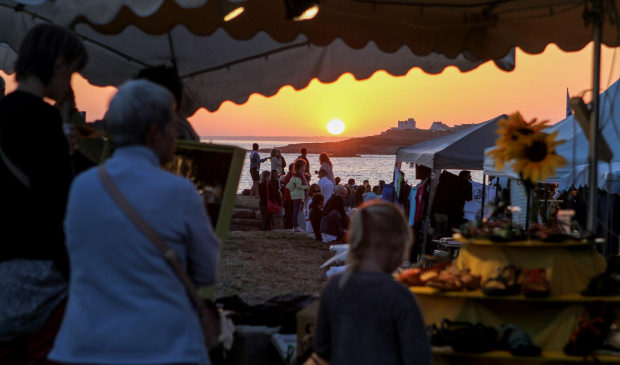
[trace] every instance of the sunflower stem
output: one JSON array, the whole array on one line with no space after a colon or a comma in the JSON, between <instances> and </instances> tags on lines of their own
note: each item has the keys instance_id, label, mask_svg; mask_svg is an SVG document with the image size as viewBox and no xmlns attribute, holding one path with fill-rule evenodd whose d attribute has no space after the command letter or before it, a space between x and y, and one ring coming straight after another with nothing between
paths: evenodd
<instances>
[{"instance_id":1,"label":"sunflower stem","mask_svg":"<svg viewBox=\"0 0 620 365\"><path fill-rule=\"evenodd\" d=\"M529 231L531 215L531 193L533 188L533 184L530 180L526 179L522 176L521 176L526 192L526 211L525 230L526 234L529 240L530 235Z\"/></svg>"},{"instance_id":2,"label":"sunflower stem","mask_svg":"<svg viewBox=\"0 0 620 365\"><path fill-rule=\"evenodd\" d=\"M527 185L526 183L526 216L525 227L526 233L529 239L530 214L530 208L531 192L531 188L528 183Z\"/></svg>"}]
</instances>

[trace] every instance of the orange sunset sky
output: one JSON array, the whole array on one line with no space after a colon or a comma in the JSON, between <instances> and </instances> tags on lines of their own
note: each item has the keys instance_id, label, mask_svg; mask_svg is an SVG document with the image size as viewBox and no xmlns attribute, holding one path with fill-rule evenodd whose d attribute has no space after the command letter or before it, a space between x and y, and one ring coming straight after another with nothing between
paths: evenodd
<instances>
[{"instance_id":1,"label":"orange sunset sky","mask_svg":"<svg viewBox=\"0 0 620 365\"><path fill-rule=\"evenodd\" d=\"M435 121L441 121L449 125L482 122L503 113L510 113L519 109L526 118L550 119L554 123L564 118L567 87L571 96L584 95L590 100L592 69L592 47L588 46L578 52L567 53L550 44L542 54L532 56L517 49L515 70L511 72L500 71L493 63L489 62L470 72L462 73L452 66L438 75L428 75L418 69L413 69L406 76L394 77L380 70L366 81L357 81L348 73L334 83L326 84L313 80L307 88L296 92L291 86L283 87L276 95L268 98L254 93L243 106L226 101L214 114L201 109L189 119L201 136L233 135L252 136L328 136L325 126L330 119L341 118L347 126L342 136L363 136L375 134L396 125L396 121L414 117L420 128L427 128ZM87 120L92 121L101 118L115 89L94 87L80 76L75 76L73 83L79 109L87 112ZM620 51L603 47L601 75L601 89L605 89L620 77L620 57L616 57ZM11 77L0 73L7 81L9 91L16 86Z\"/></svg>"}]
</instances>

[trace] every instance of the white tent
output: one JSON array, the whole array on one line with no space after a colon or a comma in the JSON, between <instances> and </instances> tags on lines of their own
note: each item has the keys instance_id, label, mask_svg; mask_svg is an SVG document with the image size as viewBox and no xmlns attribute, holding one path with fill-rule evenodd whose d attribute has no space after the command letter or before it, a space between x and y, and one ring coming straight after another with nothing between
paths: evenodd
<instances>
[{"instance_id":1,"label":"white tent","mask_svg":"<svg viewBox=\"0 0 620 365\"><path fill-rule=\"evenodd\" d=\"M556 148L556 153L564 157L568 162L564 167L556 170L555 176L549 177L546 181L559 183L559 189L564 190L572 185L581 186L588 184L588 168L589 164L588 149L589 143L582 129L573 114L565 119L543 130L548 133L558 132L557 139L566 141ZM620 109L616 107L620 104L620 79L601 94L601 113L600 126L601 132L613 154L611 163L599 162L598 167L598 184L600 188L606 189L608 179L612 179L620 169ZM488 175L509 177L519 179L519 175L506 165L503 170L499 171L495 168L494 161L491 157L486 156L486 152L496 147L492 147L485 150L484 173Z\"/></svg>"},{"instance_id":2,"label":"white tent","mask_svg":"<svg viewBox=\"0 0 620 365\"><path fill-rule=\"evenodd\" d=\"M416 163L434 169L458 169L479 170L483 169L484 149L494 144L497 137L496 131L498 121L506 116L502 115L483 123L461 129L451 134L405 147L400 147L396 153L396 162Z\"/></svg>"}]
</instances>

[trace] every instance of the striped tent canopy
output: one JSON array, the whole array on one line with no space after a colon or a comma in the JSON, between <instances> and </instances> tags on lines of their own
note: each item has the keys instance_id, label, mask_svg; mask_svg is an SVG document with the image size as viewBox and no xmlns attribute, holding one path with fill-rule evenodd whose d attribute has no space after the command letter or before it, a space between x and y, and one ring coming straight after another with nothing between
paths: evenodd
<instances>
[{"instance_id":1,"label":"striped tent canopy","mask_svg":"<svg viewBox=\"0 0 620 365\"><path fill-rule=\"evenodd\" d=\"M81 74L93 84L101 86L116 86L133 77L144 67L166 64L176 66L185 85L184 99L181 106L184 115L192 115L200 106L215 112L225 100L243 105L253 92L271 97L287 84L298 90L304 88L314 79L327 83L335 81L345 73L350 73L358 80L367 79L380 69L399 77L417 67L428 73L439 73L449 66L456 66L463 72L473 70L484 62L466 52L449 57L439 52L434 52L418 55L405 45L387 52L372 40L359 47L351 47L343 38L335 37L326 43L316 44L304 32L294 32L282 37L260 29L246 33L233 32L230 28L247 21L247 17L253 19L250 23L261 24L264 18L260 14L283 11L283 5L266 0L249 3L262 8L253 12L251 6L238 18L228 23L223 22L215 7L215 1L142 1L92 0L87 1L43 0L0 0L0 41L8 45L10 49L0 49L0 53L14 53L27 31L35 25L43 22L70 25L83 40L90 55L89 63ZM499 67L508 71L514 69L514 49L494 61ZM0 56L0 68L10 74L13 62L1 62L15 58ZM284 21L296 28L300 22Z\"/></svg>"}]
</instances>

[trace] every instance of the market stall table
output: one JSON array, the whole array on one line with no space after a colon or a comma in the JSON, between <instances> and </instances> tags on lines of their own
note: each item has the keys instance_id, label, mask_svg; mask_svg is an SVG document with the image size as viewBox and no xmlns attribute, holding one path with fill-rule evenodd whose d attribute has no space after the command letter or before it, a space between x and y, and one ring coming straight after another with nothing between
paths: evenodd
<instances>
[{"instance_id":1,"label":"market stall table","mask_svg":"<svg viewBox=\"0 0 620 365\"><path fill-rule=\"evenodd\" d=\"M610 303L617 310L620 306L620 296L608 297L591 297L581 296L579 292L585 289L591 278L603 272L606 266L605 260L594 248L592 244L578 241L567 241L563 243L550 243L532 240L515 242L495 243L484 240L462 240L464 244L454 264L459 269L468 269L475 275L481 275L482 282L497 275L498 268L511 263L523 269L542 268L546 270L551 287L551 295L546 298L528 298L521 295L499 296L484 295L481 290L453 292L442 292L430 287L412 287L411 291L416 295L427 325L439 322L444 319L474 323L480 322L487 326L499 327L504 324L513 324L530 335L534 343L543 348L543 355L536 361L570 361L581 358L567 357L562 351L585 308L588 303L604 301ZM463 363L469 355L475 364L482 360L470 354L459 354L440 348L435 351L435 363ZM508 352L496 351L479 355L483 358L490 359L512 358ZM620 357L607 357L604 359L620 361Z\"/></svg>"}]
</instances>

